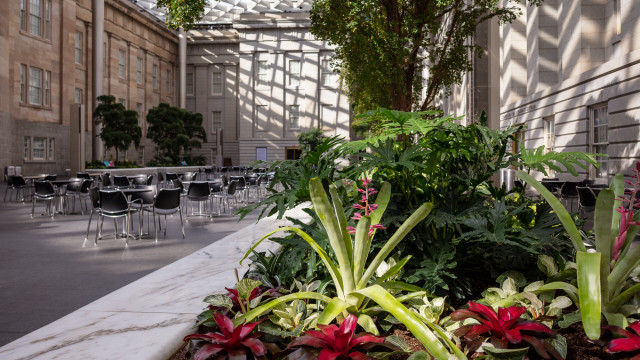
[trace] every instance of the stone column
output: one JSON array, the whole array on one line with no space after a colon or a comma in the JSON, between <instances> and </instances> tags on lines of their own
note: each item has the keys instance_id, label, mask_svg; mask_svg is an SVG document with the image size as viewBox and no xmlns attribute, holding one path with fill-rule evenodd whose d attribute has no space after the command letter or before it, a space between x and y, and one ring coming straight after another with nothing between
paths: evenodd
<instances>
[{"instance_id":1,"label":"stone column","mask_svg":"<svg viewBox=\"0 0 640 360\"><path fill-rule=\"evenodd\" d=\"M103 73L104 69L103 56L104 43L103 39L104 27L104 0L92 0L93 44L92 50L93 50L92 72L93 76L93 97L92 106L94 110L98 105L97 97L103 94ZM94 123L93 128L93 160L102 160L103 156L103 144L98 135L101 131L101 126Z\"/></svg>"},{"instance_id":2,"label":"stone column","mask_svg":"<svg viewBox=\"0 0 640 360\"><path fill-rule=\"evenodd\" d=\"M186 39L187 35L185 31L180 27L179 34L179 107L186 110L186 45Z\"/></svg>"}]
</instances>

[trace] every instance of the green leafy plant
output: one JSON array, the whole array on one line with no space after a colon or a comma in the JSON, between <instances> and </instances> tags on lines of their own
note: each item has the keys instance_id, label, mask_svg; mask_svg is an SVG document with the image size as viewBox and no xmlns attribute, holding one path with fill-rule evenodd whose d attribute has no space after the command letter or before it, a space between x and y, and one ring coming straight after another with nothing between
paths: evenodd
<instances>
[{"instance_id":1,"label":"green leafy plant","mask_svg":"<svg viewBox=\"0 0 640 360\"><path fill-rule=\"evenodd\" d=\"M517 167L523 166L529 169L529 171L538 171L543 173L548 176L547 170L551 169L557 172L567 172L574 176L579 176L575 166L586 170L589 165L597 165L596 156L607 156L603 154L595 154L580 152L567 152L545 151L545 147L541 146L536 149L527 150L522 144L518 155L512 164ZM563 165L564 170L557 165L559 164Z\"/></svg>"},{"instance_id":2,"label":"green leafy plant","mask_svg":"<svg viewBox=\"0 0 640 360\"><path fill-rule=\"evenodd\" d=\"M347 229L347 219L334 185L329 186L330 200L320 180L316 178L310 180L309 189L314 208L328 235L330 244L337 263L307 234L295 227L283 227L266 235L256 245L277 231L291 231L303 238L317 253L329 272L333 280L337 295L334 299L311 292L304 292L287 295L260 306L236 319L235 322L249 321L280 303L296 299L313 298L321 301L327 305L318 320L318 324L327 324L343 312L358 314L358 323L373 334L378 331L371 317L366 312L367 298L373 300L382 310L387 311L404 324L424 345L431 354L438 359L448 359L452 352L461 358L465 357L453 344L449 344L450 351L445 348L435 334L412 312L402 305L400 301L412 297L424 295L424 292L417 292L412 295L395 298L385 288L399 288L415 290L412 286L398 282L392 283L383 281L401 269L408 259L403 260L370 285L375 271L412 228L425 218L431 209L431 204L427 203L422 206L407 219L367 265L371 243L388 203L391 192L390 184L383 184L374 204L367 199L363 205L365 213L360 215L353 240ZM364 188L368 189L369 182L365 179ZM254 249L252 247L245 257Z\"/></svg>"},{"instance_id":3,"label":"green leafy plant","mask_svg":"<svg viewBox=\"0 0 640 360\"><path fill-rule=\"evenodd\" d=\"M302 331L316 327L319 313L314 311L302 300L297 299L289 303L281 303L275 306L269 316L270 323L263 323L259 329L264 332L282 337L293 336L298 336ZM269 324L273 324L277 327L269 326L263 326Z\"/></svg>"},{"instance_id":4,"label":"green leafy plant","mask_svg":"<svg viewBox=\"0 0 640 360\"><path fill-rule=\"evenodd\" d=\"M95 123L102 125L102 129L99 135L104 144L107 149L114 148L116 153L116 164L119 160L119 152L127 150L133 143L136 148L140 145L140 141L142 136L142 131L138 123L138 113L134 110L127 110L123 104L116 102L115 97L111 95L102 95L97 98L99 102L93 114Z\"/></svg>"},{"instance_id":5,"label":"green leafy plant","mask_svg":"<svg viewBox=\"0 0 640 360\"><path fill-rule=\"evenodd\" d=\"M297 137L299 143L304 151L308 150L315 151L320 144L328 137L325 136L321 127L313 128L308 131L299 133Z\"/></svg>"},{"instance_id":6,"label":"green leafy plant","mask_svg":"<svg viewBox=\"0 0 640 360\"><path fill-rule=\"evenodd\" d=\"M625 316L631 310L635 313L635 307L628 309L624 306L640 289L640 284L630 279L630 275L640 263L640 248L630 246L640 227L640 212L636 212L637 206L635 195L638 190L638 175L640 171L640 162L638 162L632 176L636 181L631 183L630 198L625 198L625 181L622 174L615 175L609 188L601 190L598 196L594 216L595 251L588 252L580 233L572 218L558 199L531 176L522 171L518 171L517 175L541 193L553 208L570 237L577 252L577 277L579 296L579 303L583 326L588 337L597 340L600 336L601 315L605 316L610 324L625 327L627 323Z\"/></svg>"},{"instance_id":7,"label":"green leafy plant","mask_svg":"<svg viewBox=\"0 0 640 360\"><path fill-rule=\"evenodd\" d=\"M268 194L265 199L255 204L240 208L237 212L243 218L256 209L262 208L259 218L276 214L278 219L282 218L286 210L291 209L299 204L310 200L309 183L312 178L319 178L328 186L335 178L338 168L337 161L344 154L335 148L345 140L338 136L325 139L313 150L303 152L301 158L297 160L274 161L266 171L275 173L267 188Z\"/></svg>"}]
</instances>

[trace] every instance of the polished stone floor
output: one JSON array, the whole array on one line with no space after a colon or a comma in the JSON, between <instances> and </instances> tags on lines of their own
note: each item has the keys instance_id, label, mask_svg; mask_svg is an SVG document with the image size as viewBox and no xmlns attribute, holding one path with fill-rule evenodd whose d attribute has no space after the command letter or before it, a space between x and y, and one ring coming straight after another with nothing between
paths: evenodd
<instances>
[{"instance_id":1,"label":"polished stone floor","mask_svg":"<svg viewBox=\"0 0 640 360\"><path fill-rule=\"evenodd\" d=\"M37 214L44 211L44 205L39 203L36 207L36 217L30 218L31 203L0 202L0 347L152 272L202 248L257 221L257 216L251 215L239 223L237 216L225 215L211 219L193 217L185 221L185 240L181 236L179 219L177 215L168 218L168 230L165 238L161 232L157 245L153 239L130 240L127 248L123 239L106 238L94 246L95 216L89 241L84 241L89 215L58 215L53 218ZM105 235L113 234L113 221L105 221L103 231ZM0 184L0 196L5 194L5 184ZM134 221L136 228L138 219L136 214Z\"/></svg>"}]
</instances>

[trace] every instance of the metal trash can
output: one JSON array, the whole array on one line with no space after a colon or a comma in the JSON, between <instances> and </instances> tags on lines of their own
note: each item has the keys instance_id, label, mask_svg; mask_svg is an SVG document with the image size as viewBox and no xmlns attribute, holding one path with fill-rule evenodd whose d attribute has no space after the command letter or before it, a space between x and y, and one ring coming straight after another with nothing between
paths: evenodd
<instances>
[{"instance_id":1,"label":"metal trash can","mask_svg":"<svg viewBox=\"0 0 640 360\"><path fill-rule=\"evenodd\" d=\"M504 185L507 191L509 191L514 188L515 175L515 171L516 170L507 168L505 169L500 169L500 186Z\"/></svg>"},{"instance_id":2,"label":"metal trash can","mask_svg":"<svg viewBox=\"0 0 640 360\"><path fill-rule=\"evenodd\" d=\"M21 166L15 166L15 175L22 175L21 170Z\"/></svg>"}]
</instances>

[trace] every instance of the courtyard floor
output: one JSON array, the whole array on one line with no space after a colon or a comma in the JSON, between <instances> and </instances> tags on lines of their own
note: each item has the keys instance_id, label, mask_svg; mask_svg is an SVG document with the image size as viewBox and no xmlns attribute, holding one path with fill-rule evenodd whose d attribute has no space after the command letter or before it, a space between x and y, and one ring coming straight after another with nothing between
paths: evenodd
<instances>
[{"instance_id":1,"label":"courtyard floor","mask_svg":"<svg viewBox=\"0 0 640 360\"><path fill-rule=\"evenodd\" d=\"M168 217L168 230L165 238L160 232L158 244L153 238L129 241L129 246L125 247L124 240L111 237L94 244L95 215L88 241L84 241L89 215L56 215L53 219L38 214L44 211L44 203L36 204L36 217L30 219L31 203L8 202L0 202L0 347L154 271L202 248L257 221L257 214L251 214L239 223L237 216L223 216L211 218L189 218L185 223L186 239L182 239L178 214ZM113 235L113 221L104 222L103 235ZM5 184L0 184L0 195L4 195ZM135 214L133 227L137 230L138 218Z\"/></svg>"}]
</instances>

